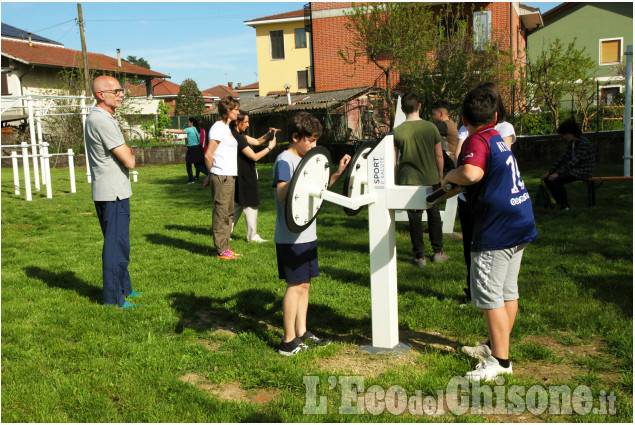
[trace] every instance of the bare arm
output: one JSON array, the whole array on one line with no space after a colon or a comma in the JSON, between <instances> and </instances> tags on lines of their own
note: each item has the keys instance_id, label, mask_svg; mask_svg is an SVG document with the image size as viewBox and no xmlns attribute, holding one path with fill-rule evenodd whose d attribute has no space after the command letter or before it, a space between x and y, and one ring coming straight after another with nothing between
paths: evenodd
<instances>
[{"instance_id":1,"label":"bare arm","mask_svg":"<svg viewBox=\"0 0 635 425\"><path fill-rule=\"evenodd\" d=\"M350 155L346 154L342 158L339 163L338 170L332 175L331 176L329 182L329 187L331 187L341 176L351 159Z\"/></svg>"},{"instance_id":2,"label":"bare arm","mask_svg":"<svg viewBox=\"0 0 635 425\"><path fill-rule=\"evenodd\" d=\"M461 186L466 186L474 184L479 182L483 178L484 174L484 170L476 165L465 164L461 166L452 170L448 173L443 181L442 188L448 183L455 183Z\"/></svg>"},{"instance_id":3,"label":"bare arm","mask_svg":"<svg viewBox=\"0 0 635 425\"><path fill-rule=\"evenodd\" d=\"M271 152L276 145L276 140L275 136L269 143L267 147L257 153L254 152L250 146L245 147L241 152L246 156L256 162L260 160L270 152Z\"/></svg>"},{"instance_id":4,"label":"bare arm","mask_svg":"<svg viewBox=\"0 0 635 425\"><path fill-rule=\"evenodd\" d=\"M507 136L502 138L510 150L512 150L511 149L513 138L512 136Z\"/></svg>"},{"instance_id":5,"label":"bare arm","mask_svg":"<svg viewBox=\"0 0 635 425\"><path fill-rule=\"evenodd\" d=\"M213 165L213 158L215 151L218 147L220 143L221 142L213 139L209 141L208 148L205 154L205 160L206 166L208 170L212 170L211 169Z\"/></svg>"},{"instance_id":6,"label":"bare arm","mask_svg":"<svg viewBox=\"0 0 635 425\"><path fill-rule=\"evenodd\" d=\"M393 183L397 184L398 174L398 150L396 146L394 149L394 174L395 182Z\"/></svg>"},{"instance_id":7,"label":"bare arm","mask_svg":"<svg viewBox=\"0 0 635 425\"><path fill-rule=\"evenodd\" d=\"M135 162L135 158L133 150L124 144L110 150L124 166L129 169L134 169L136 164Z\"/></svg>"},{"instance_id":8,"label":"bare arm","mask_svg":"<svg viewBox=\"0 0 635 425\"><path fill-rule=\"evenodd\" d=\"M286 200L287 194L289 187L290 181L285 182L279 181L281 182L278 182L276 187L277 189L277 197L280 202L285 202Z\"/></svg>"},{"instance_id":9,"label":"bare arm","mask_svg":"<svg viewBox=\"0 0 635 425\"><path fill-rule=\"evenodd\" d=\"M166 129L162 131L162 133L166 133L181 134L186 134L186 132L184 130L180 129Z\"/></svg>"},{"instance_id":10,"label":"bare arm","mask_svg":"<svg viewBox=\"0 0 635 425\"><path fill-rule=\"evenodd\" d=\"M257 138L257 139L247 135L244 135L245 138L247 142L248 143L253 146L258 146L265 142L267 139L268 135L272 133L273 132L275 138L275 132L281 130L273 128L269 128L269 131L259 138Z\"/></svg>"},{"instance_id":11,"label":"bare arm","mask_svg":"<svg viewBox=\"0 0 635 425\"><path fill-rule=\"evenodd\" d=\"M435 150L435 157L439 178L439 182L443 182L443 176L444 160L443 156L442 143L440 142L436 143L434 148Z\"/></svg>"},{"instance_id":12,"label":"bare arm","mask_svg":"<svg viewBox=\"0 0 635 425\"><path fill-rule=\"evenodd\" d=\"M457 138L457 143L455 151L454 160L455 165L456 167L457 163L463 143L465 139L463 139Z\"/></svg>"}]
</instances>

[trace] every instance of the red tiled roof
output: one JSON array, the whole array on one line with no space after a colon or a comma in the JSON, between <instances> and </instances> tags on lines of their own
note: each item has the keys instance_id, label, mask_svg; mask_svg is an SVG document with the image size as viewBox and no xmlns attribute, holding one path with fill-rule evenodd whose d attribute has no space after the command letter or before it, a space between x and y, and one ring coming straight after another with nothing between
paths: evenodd
<instances>
[{"instance_id":1,"label":"red tiled roof","mask_svg":"<svg viewBox=\"0 0 635 425\"><path fill-rule=\"evenodd\" d=\"M211 88L202 91L201 93L205 96L209 96L221 98L230 95L238 99L239 94L235 92L227 86L222 85L218 85Z\"/></svg>"},{"instance_id":2,"label":"red tiled roof","mask_svg":"<svg viewBox=\"0 0 635 425\"><path fill-rule=\"evenodd\" d=\"M296 18L300 17L304 17L304 11L305 10L301 9L299 10L293 11L280 14L263 17L254 19L246 22L254 22L271 20L284 19Z\"/></svg>"},{"instance_id":3,"label":"red tiled roof","mask_svg":"<svg viewBox=\"0 0 635 425\"><path fill-rule=\"evenodd\" d=\"M27 42L14 41L3 38L1 46L2 55L28 64L57 67L76 68L82 65L82 52L61 47L43 45L34 43L31 47ZM88 58L89 68L104 71L108 71L141 76L162 77L169 77L167 75L132 64L124 60L121 60L122 67L117 67L117 59L102 54L92 53L88 52Z\"/></svg>"},{"instance_id":4,"label":"red tiled roof","mask_svg":"<svg viewBox=\"0 0 635 425\"><path fill-rule=\"evenodd\" d=\"M259 82L257 82L244 86L239 87L241 88L236 87L236 90L254 90L259 89Z\"/></svg>"},{"instance_id":5,"label":"red tiled roof","mask_svg":"<svg viewBox=\"0 0 635 425\"><path fill-rule=\"evenodd\" d=\"M156 78L151 80L151 84L153 89L153 94L156 96L176 96L180 89L180 85L174 83L161 78ZM126 88L131 96L146 96L146 88L145 84L133 85L127 83Z\"/></svg>"}]
</instances>

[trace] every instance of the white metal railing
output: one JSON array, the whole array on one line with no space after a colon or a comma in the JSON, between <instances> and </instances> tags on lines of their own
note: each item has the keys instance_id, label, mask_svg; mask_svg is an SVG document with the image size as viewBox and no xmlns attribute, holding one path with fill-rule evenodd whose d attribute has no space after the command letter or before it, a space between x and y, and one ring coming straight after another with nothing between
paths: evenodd
<instances>
[{"instance_id":1,"label":"white metal railing","mask_svg":"<svg viewBox=\"0 0 635 425\"><path fill-rule=\"evenodd\" d=\"M14 191L16 195L20 195L19 168L18 159L22 158L22 164L24 172L24 183L25 195L27 202L32 200L29 158L32 158L33 176L33 181L36 192L41 189L40 183L46 186L46 198L52 198L52 184L50 174L50 158L54 156L69 156L69 172L71 179L71 193L75 193L74 154L70 148L67 153L49 154L49 143L43 143L42 118L48 116L81 114L83 126L87 115L94 104L94 100L87 105L86 99L91 99L84 96L66 96L29 94L28 92L26 96L1 96L2 103L1 110L3 114L12 110L26 111L28 115L30 139L30 143L23 142L19 145L3 145L2 148L21 148L21 155L16 151L12 151L10 156L2 156L2 158L11 158L13 167L14 185ZM58 113L52 112L59 108L70 108L79 108L79 112ZM55 100L73 100L72 105L55 105ZM87 161L86 168L87 183L91 182L90 166Z\"/></svg>"}]
</instances>

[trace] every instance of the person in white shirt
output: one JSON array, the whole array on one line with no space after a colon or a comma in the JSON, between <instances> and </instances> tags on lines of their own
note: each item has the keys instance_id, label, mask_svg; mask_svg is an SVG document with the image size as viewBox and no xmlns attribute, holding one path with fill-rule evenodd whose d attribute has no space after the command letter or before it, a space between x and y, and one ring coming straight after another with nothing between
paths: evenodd
<instances>
[{"instance_id":1,"label":"person in white shirt","mask_svg":"<svg viewBox=\"0 0 635 425\"><path fill-rule=\"evenodd\" d=\"M237 152L238 144L231 132L230 123L236 120L239 113L239 102L231 96L226 96L219 101L218 108L220 118L210 129L208 139L209 143L205 156L205 163L210 172L210 178L213 201L212 232L215 247L217 251L217 258L225 260L234 260L239 259L240 255L231 250L229 244L232 228L232 222L234 207L234 198L235 182L237 174Z\"/></svg>"}]
</instances>

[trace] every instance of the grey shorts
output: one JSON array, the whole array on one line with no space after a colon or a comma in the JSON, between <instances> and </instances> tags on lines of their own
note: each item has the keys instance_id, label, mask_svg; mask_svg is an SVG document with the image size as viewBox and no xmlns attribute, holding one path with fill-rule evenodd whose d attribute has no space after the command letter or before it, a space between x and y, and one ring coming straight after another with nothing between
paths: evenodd
<instances>
[{"instance_id":1,"label":"grey shorts","mask_svg":"<svg viewBox=\"0 0 635 425\"><path fill-rule=\"evenodd\" d=\"M523 253L526 243L514 247L500 250L471 252L471 280L470 284L471 288L472 303L477 307L485 309L494 309L502 307L506 301L513 301L519 299L517 280Z\"/></svg>"}]
</instances>

